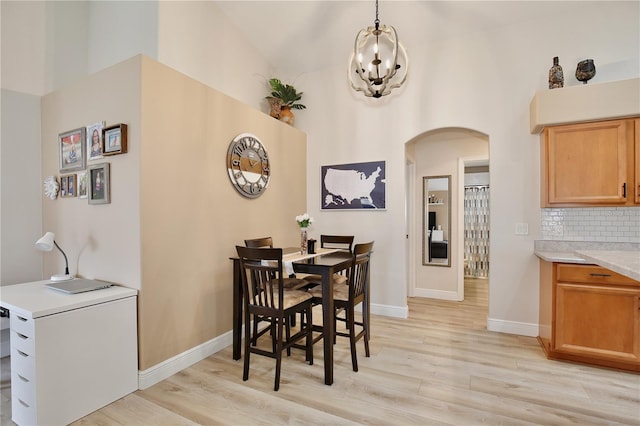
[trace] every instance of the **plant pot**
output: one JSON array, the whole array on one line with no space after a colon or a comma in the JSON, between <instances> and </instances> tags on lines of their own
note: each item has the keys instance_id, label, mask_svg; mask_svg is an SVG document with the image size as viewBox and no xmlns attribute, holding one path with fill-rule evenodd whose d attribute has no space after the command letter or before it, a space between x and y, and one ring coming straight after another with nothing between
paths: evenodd
<instances>
[{"instance_id":1,"label":"plant pot","mask_svg":"<svg viewBox=\"0 0 640 426\"><path fill-rule=\"evenodd\" d=\"M289 106L283 106L282 105L279 119L284 122L288 124L293 126L294 120L294 115Z\"/></svg>"},{"instance_id":2,"label":"plant pot","mask_svg":"<svg viewBox=\"0 0 640 426\"><path fill-rule=\"evenodd\" d=\"M268 101L270 108L270 116L276 118L276 119L280 119L281 110L282 106L282 100L278 98L269 98Z\"/></svg>"}]
</instances>

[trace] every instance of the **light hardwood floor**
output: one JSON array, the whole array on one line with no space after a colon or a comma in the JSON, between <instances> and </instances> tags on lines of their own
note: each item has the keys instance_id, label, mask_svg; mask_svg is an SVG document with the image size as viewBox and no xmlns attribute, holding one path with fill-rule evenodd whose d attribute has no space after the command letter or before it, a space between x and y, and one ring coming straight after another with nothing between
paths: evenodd
<instances>
[{"instance_id":1,"label":"light hardwood floor","mask_svg":"<svg viewBox=\"0 0 640 426\"><path fill-rule=\"evenodd\" d=\"M249 381L242 382L242 362L232 360L230 347L143 391L138 391L79 420L74 425L251 425L284 424L341 425L353 424L395 425L560 424L598 425L640 425L640 375L545 359L536 339L486 331L487 309L487 282L483 280L466 280L466 301L460 303L415 298L409 299L409 319L404 320L378 316L372 318L371 358L365 358L362 342L358 344L359 373L352 372L347 339L339 338L335 348L335 382L331 387L323 384L322 344L316 345L314 366L306 365L302 351L294 351L291 357L284 359L280 390L273 392L274 361L261 356L252 356ZM10 424L7 401L7 381L2 380L2 424Z\"/></svg>"}]
</instances>

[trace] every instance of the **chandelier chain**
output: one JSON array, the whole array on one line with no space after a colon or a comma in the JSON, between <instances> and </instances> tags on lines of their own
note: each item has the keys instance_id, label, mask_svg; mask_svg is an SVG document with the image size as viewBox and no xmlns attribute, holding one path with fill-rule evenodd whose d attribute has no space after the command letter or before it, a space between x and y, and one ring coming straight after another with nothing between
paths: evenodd
<instances>
[{"instance_id":1,"label":"chandelier chain","mask_svg":"<svg viewBox=\"0 0 640 426\"><path fill-rule=\"evenodd\" d=\"M377 30L379 27L380 22L379 17L378 0L376 0L376 17L374 23Z\"/></svg>"}]
</instances>

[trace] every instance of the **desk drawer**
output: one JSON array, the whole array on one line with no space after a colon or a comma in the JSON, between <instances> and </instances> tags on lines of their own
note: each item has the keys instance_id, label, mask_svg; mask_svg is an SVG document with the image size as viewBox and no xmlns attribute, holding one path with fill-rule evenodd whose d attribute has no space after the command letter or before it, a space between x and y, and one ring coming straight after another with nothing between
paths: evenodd
<instances>
[{"instance_id":1,"label":"desk drawer","mask_svg":"<svg viewBox=\"0 0 640 426\"><path fill-rule=\"evenodd\" d=\"M27 406L31 407L35 406L36 400L36 387L34 382L18 372L12 371L11 378L11 382L12 398L18 398L24 402Z\"/></svg>"},{"instance_id":2,"label":"desk drawer","mask_svg":"<svg viewBox=\"0 0 640 426\"><path fill-rule=\"evenodd\" d=\"M632 279L602 267L595 265L565 264L557 264L557 282L564 282L585 283L598 284L610 284L627 285L640 286L640 282L636 281Z\"/></svg>"},{"instance_id":3,"label":"desk drawer","mask_svg":"<svg viewBox=\"0 0 640 426\"><path fill-rule=\"evenodd\" d=\"M32 338L34 337L35 323L33 319L20 316L11 312L10 321L10 328L15 331L21 334Z\"/></svg>"},{"instance_id":4,"label":"desk drawer","mask_svg":"<svg viewBox=\"0 0 640 426\"><path fill-rule=\"evenodd\" d=\"M16 348L12 347L11 350L11 371L21 375L29 380L33 381L35 377L35 369L36 367L35 356L22 351Z\"/></svg>"},{"instance_id":5,"label":"desk drawer","mask_svg":"<svg viewBox=\"0 0 640 426\"><path fill-rule=\"evenodd\" d=\"M11 348L15 348L28 355L35 355L35 338L31 337L25 335L12 329L10 331L10 342Z\"/></svg>"},{"instance_id":6,"label":"desk drawer","mask_svg":"<svg viewBox=\"0 0 640 426\"><path fill-rule=\"evenodd\" d=\"M19 425L36 425L36 418L37 420L35 405L28 404L28 403L18 398L12 398L12 418L13 422Z\"/></svg>"}]
</instances>

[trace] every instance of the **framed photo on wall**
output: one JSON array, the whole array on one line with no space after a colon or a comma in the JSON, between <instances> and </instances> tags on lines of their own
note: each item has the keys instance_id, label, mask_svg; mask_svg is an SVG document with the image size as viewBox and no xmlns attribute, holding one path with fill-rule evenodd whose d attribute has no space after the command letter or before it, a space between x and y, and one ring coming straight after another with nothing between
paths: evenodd
<instances>
[{"instance_id":1,"label":"framed photo on wall","mask_svg":"<svg viewBox=\"0 0 640 426\"><path fill-rule=\"evenodd\" d=\"M322 210L386 209L386 166L385 161L355 163L327 166L321 166L321 180L322 184L321 193L321 206Z\"/></svg>"},{"instance_id":2,"label":"framed photo on wall","mask_svg":"<svg viewBox=\"0 0 640 426\"><path fill-rule=\"evenodd\" d=\"M60 168L60 173L63 173L85 169L86 165L85 136L85 128L84 127L62 133L58 137Z\"/></svg>"},{"instance_id":3,"label":"framed photo on wall","mask_svg":"<svg viewBox=\"0 0 640 426\"><path fill-rule=\"evenodd\" d=\"M86 136L87 142L87 159L88 161L100 159L102 158L102 141L103 133L102 131L104 126L104 122L100 122L87 126L87 131Z\"/></svg>"},{"instance_id":4,"label":"framed photo on wall","mask_svg":"<svg viewBox=\"0 0 640 426\"><path fill-rule=\"evenodd\" d=\"M88 204L106 204L110 203L110 167L109 163L102 163L100 164L90 165L88 168Z\"/></svg>"},{"instance_id":5,"label":"framed photo on wall","mask_svg":"<svg viewBox=\"0 0 640 426\"><path fill-rule=\"evenodd\" d=\"M78 193L78 198L85 199L83 198L88 198L88 176L86 171L85 171L77 173L77 177Z\"/></svg>"},{"instance_id":6,"label":"framed photo on wall","mask_svg":"<svg viewBox=\"0 0 640 426\"><path fill-rule=\"evenodd\" d=\"M77 196L77 181L76 174L67 175L61 176L61 186L62 190L61 193L61 197L69 198Z\"/></svg>"},{"instance_id":7,"label":"framed photo on wall","mask_svg":"<svg viewBox=\"0 0 640 426\"><path fill-rule=\"evenodd\" d=\"M104 156L120 154L127 152L127 124L119 124L113 126L107 127L103 129L102 154Z\"/></svg>"}]
</instances>

